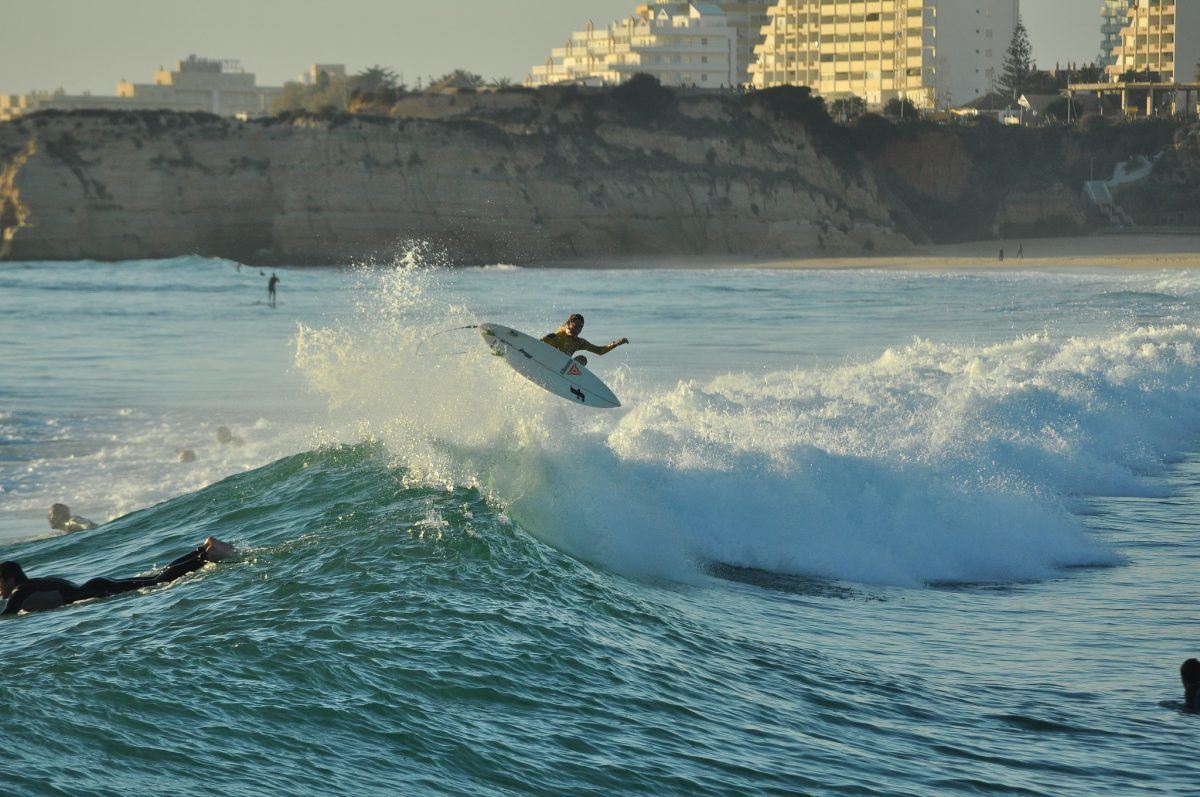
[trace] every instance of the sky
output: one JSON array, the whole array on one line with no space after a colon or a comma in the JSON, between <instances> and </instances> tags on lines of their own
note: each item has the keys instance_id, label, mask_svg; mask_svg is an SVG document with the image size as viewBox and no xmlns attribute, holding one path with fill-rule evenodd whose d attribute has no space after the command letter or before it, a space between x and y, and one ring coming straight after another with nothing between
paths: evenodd
<instances>
[{"instance_id":1,"label":"sky","mask_svg":"<svg viewBox=\"0 0 1200 797\"><path fill-rule=\"evenodd\" d=\"M463 68L490 78L507 77L517 81L589 19L600 25L629 14L639 0L296 0L0 0L0 94L64 88L69 93L114 94L119 79L150 84L155 70L194 53L208 58L237 59L245 70L256 74L259 85L278 85L295 78L312 63L344 63L352 73L376 64L392 67L412 86L418 78ZM1044 68L1071 61L1092 61L1098 52L1100 0L1021 0L1022 14L1031 36L1036 61Z\"/></svg>"}]
</instances>

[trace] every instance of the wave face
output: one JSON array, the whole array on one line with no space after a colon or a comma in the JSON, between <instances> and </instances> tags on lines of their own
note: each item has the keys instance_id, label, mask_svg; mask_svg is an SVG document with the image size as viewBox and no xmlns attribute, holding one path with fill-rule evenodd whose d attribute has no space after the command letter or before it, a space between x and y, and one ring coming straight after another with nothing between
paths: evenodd
<instances>
[{"instance_id":1,"label":"wave face","mask_svg":"<svg viewBox=\"0 0 1200 797\"><path fill-rule=\"evenodd\" d=\"M1120 559L1082 529L1079 498L1091 494L1153 495L1156 488L1143 477L1184 451L1200 427L1198 328L1185 324L1146 326L1091 336L1029 335L990 345L958 345L917 340L862 362L651 385L629 369L608 374L628 409L614 413L584 412L529 385L489 357L470 329L452 337L433 334L484 319L439 299L438 275L403 268L378 281L349 321L320 328L299 329L296 365L347 422L383 442L414 485L478 488L526 530L563 551L640 578L690 579L708 563L877 584L910 585L937 582L1005 582L1049 577L1062 567L1112 564Z\"/></svg>"}]
</instances>

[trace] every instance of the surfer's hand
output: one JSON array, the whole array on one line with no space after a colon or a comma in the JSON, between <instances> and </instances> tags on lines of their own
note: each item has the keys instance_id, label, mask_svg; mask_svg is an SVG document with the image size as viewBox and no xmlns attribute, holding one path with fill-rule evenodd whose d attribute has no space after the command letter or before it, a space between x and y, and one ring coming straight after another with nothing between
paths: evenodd
<instances>
[{"instance_id":1,"label":"surfer's hand","mask_svg":"<svg viewBox=\"0 0 1200 797\"><path fill-rule=\"evenodd\" d=\"M626 337L621 338L621 339L614 341L612 345L615 347L629 343L629 339Z\"/></svg>"}]
</instances>

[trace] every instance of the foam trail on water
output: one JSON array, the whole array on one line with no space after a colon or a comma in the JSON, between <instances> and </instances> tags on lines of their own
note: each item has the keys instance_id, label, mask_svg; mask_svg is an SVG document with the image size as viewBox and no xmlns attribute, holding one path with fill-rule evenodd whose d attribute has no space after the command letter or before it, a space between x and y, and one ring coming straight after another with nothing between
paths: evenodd
<instances>
[{"instance_id":1,"label":"foam trail on water","mask_svg":"<svg viewBox=\"0 0 1200 797\"><path fill-rule=\"evenodd\" d=\"M615 384L628 409L587 413L532 386L491 357L477 339L463 356L421 357L418 344L430 334L477 320L440 293L439 273L411 267L391 270L367 291L357 317L322 329L300 328L297 337L297 366L328 397L337 417L384 442L413 482L475 486L487 492L525 529L561 549L632 575L685 579L709 561L781 572L886 584L1003 581L1048 577L1064 566L1114 563L1116 558L1085 530L1073 510L1086 494L1149 494L1144 477L1184 451L1200 429L1199 329L1185 325L1143 327L1097 337L1059 338L1047 334L981 347L914 342L857 365L756 375L728 374L705 384L685 381L668 390L639 390L635 374L618 375ZM511 319L514 325L540 330L550 319Z\"/></svg>"}]
</instances>

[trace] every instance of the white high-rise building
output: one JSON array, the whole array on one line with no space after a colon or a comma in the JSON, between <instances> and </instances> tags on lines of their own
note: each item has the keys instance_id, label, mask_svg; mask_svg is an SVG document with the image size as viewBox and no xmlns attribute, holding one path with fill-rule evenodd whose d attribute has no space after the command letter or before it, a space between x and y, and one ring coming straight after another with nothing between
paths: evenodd
<instances>
[{"instance_id":1,"label":"white high-rise building","mask_svg":"<svg viewBox=\"0 0 1200 797\"><path fill-rule=\"evenodd\" d=\"M1100 54L1097 65L1103 68L1113 65L1116 60L1113 50L1120 45L1120 32L1125 27L1127 14L1130 7L1135 4L1137 0L1103 0L1101 11L1101 37Z\"/></svg>"},{"instance_id":2,"label":"white high-rise building","mask_svg":"<svg viewBox=\"0 0 1200 797\"><path fill-rule=\"evenodd\" d=\"M595 85L617 85L639 72L654 75L663 85L676 86L693 85L703 88L731 87L737 82L737 34L722 9L714 3L691 2L686 14L672 14L665 8L657 8L652 15L644 17L633 15L598 30L591 24L584 30L575 32L563 47L553 49L545 64L533 67L525 82L528 87L573 82Z\"/></svg>"},{"instance_id":3,"label":"white high-rise building","mask_svg":"<svg viewBox=\"0 0 1200 797\"><path fill-rule=\"evenodd\" d=\"M1119 35L1119 44L1113 49L1114 63L1107 68L1108 75L1115 80L1127 72L1156 72L1160 83L1195 83L1200 65L1200 0L1135 0L1126 12L1125 22Z\"/></svg>"},{"instance_id":4,"label":"white high-rise building","mask_svg":"<svg viewBox=\"0 0 1200 797\"><path fill-rule=\"evenodd\" d=\"M755 85L761 88L782 85L806 85L828 100L852 96L860 97L873 107L880 107L892 99L905 99L922 108L944 108L963 104L992 90L1002 74L1004 58L1019 16L1019 0L779 0L768 10L771 20L764 29L764 42L757 47L758 59L751 69Z\"/></svg>"}]
</instances>

